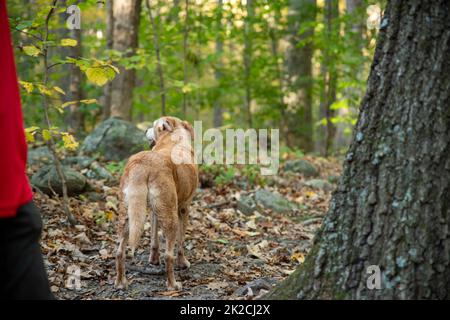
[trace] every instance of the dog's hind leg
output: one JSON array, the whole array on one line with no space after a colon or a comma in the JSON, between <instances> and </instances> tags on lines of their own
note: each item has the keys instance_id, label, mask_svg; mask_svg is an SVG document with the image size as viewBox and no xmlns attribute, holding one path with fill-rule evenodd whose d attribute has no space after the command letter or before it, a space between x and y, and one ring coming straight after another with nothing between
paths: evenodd
<instances>
[{"instance_id":1,"label":"dog's hind leg","mask_svg":"<svg viewBox=\"0 0 450 320\"><path fill-rule=\"evenodd\" d=\"M151 233L151 249L149 259L149 263L153 265L159 265L160 263L159 246L158 223L158 218L153 209L152 211Z\"/></svg>"},{"instance_id":2,"label":"dog's hind leg","mask_svg":"<svg viewBox=\"0 0 450 320\"><path fill-rule=\"evenodd\" d=\"M186 269L190 267L190 262L186 259L184 251L184 244L185 236L188 220L189 213L188 208L188 206L183 206L178 210L179 226L177 236L178 247L177 254L177 267L181 269Z\"/></svg>"},{"instance_id":3,"label":"dog's hind leg","mask_svg":"<svg viewBox=\"0 0 450 320\"><path fill-rule=\"evenodd\" d=\"M177 197L175 185L170 185L170 182L164 181L167 192L161 192L158 186L163 184L156 181L153 185L149 186L149 198L152 211L156 214L161 225L166 241L165 259L167 279L167 288L169 291L182 289L181 283L175 282L174 269L174 251L177 238L179 224L178 220Z\"/></svg>"},{"instance_id":4,"label":"dog's hind leg","mask_svg":"<svg viewBox=\"0 0 450 320\"><path fill-rule=\"evenodd\" d=\"M136 182L135 184L129 186L127 191L127 195L129 227L129 243L131 250L131 255L133 256L135 251L138 246L144 227L145 220L147 212L147 204L148 188L146 183L140 183Z\"/></svg>"},{"instance_id":5,"label":"dog's hind leg","mask_svg":"<svg viewBox=\"0 0 450 320\"><path fill-rule=\"evenodd\" d=\"M174 268L174 252L176 240L177 232L177 226L178 222L175 214L171 222L167 222L165 229L166 244L165 261L166 264L167 282L166 284L169 291L176 290L181 290L182 288L181 283L175 281Z\"/></svg>"},{"instance_id":6,"label":"dog's hind leg","mask_svg":"<svg viewBox=\"0 0 450 320\"><path fill-rule=\"evenodd\" d=\"M116 253L116 274L115 287L118 289L127 289L127 284L125 268L126 253L126 249L128 241L129 233L128 219L126 216L126 211L122 203L119 208L119 244Z\"/></svg>"}]
</instances>

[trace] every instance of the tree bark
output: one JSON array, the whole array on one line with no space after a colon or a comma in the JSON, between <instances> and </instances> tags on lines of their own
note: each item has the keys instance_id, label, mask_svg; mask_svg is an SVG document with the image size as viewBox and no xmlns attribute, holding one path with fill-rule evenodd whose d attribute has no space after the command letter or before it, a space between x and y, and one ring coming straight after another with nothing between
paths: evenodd
<instances>
[{"instance_id":1,"label":"tree bark","mask_svg":"<svg viewBox=\"0 0 450 320\"><path fill-rule=\"evenodd\" d=\"M312 61L314 50L313 44L309 42L299 47L300 42L312 36L314 32L313 27L307 28L304 32L299 33L300 26L315 21L316 17L316 0L293 0L290 2L288 15L289 46L286 52L285 68L286 70L286 92L289 102L289 106L286 113L289 135L288 140L291 147L299 147L308 152L313 150L313 118L312 114L313 90L313 78Z\"/></svg>"},{"instance_id":2,"label":"tree bark","mask_svg":"<svg viewBox=\"0 0 450 320\"><path fill-rule=\"evenodd\" d=\"M382 19L380 32L366 93L361 105L359 117L344 165L344 171L337 190L333 196L328 213L305 262L300 268L268 294L266 298L306 299L310 298L375 299L450 299L450 174L450 58L450 2L443 0L430 1L420 0L391 0ZM381 273L381 289L368 289L367 267L371 265L379 266Z\"/></svg>"},{"instance_id":3,"label":"tree bark","mask_svg":"<svg viewBox=\"0 0 450 320\"><path fill-rule=\"evenodd\" d=\"M122 52L128 52L124 55L129 56L134 55L138 44L138 33L140 17L141 4L141 0L130 1L122 0L115 0L113 3L114 27L114 36L113 49ZM128 70L119 66L120 72L112 82L111 99L111 117L116 117L131 121L133 96L133 91L135 84L135 69Z\"/></svg>"}]
</instances>

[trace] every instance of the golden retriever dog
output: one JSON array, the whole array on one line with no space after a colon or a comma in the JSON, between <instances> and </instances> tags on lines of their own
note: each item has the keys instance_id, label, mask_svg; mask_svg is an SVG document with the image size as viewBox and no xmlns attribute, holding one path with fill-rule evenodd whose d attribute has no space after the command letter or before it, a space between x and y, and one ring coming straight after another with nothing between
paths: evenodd
<instances>
[{"instance_id":1,"label":"golden retriever dog","mask_svg":"<svg viewBox=\"0 0 450 320\"><path fill-rule=\"evenodd\" d=\"M189 268L190 264L184 255L184 242L190 204L198 185L198 169L193 159L194 155L191 143L194 133L190 124L175 117L162 117L154 122L153 127L147 130L146 135L153 149L133 155L128 161L121 178L119 194L119 243L116 255L116 274L115 288L127 289L127 282L125 274L126 245L130 245L132 256L137 247L142 233L149 206L151 213L151 247L149 263L155 265L160 264L159 249L158 226L161 225L165 239L165 261L168 290L181 290L181 283L175 281L174 270L174 262L181 268ZM177 242L177 258L175 262L174 251Z\"/></svg>"}]
</instances>

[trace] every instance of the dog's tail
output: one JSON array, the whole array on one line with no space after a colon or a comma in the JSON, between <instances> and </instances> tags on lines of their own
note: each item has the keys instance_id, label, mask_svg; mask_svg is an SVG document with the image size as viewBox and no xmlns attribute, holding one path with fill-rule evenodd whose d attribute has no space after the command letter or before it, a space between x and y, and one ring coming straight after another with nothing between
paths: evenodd
<instances>
[{"instance_id":1,"label":"dog's tail","mask_svg":"<svg viewBox=\"0 0 450 320\"><path fill-rule=\"evenodd\" d=\"M129 232L129 245L130 245L132 254L133 254L138 245L143 231L145 220L147 213L147 206L148 188L146 179L141 179L144 177L137 177L134 181L127 186L124 192L128 206Z\"/></svg>"}]
</instances>

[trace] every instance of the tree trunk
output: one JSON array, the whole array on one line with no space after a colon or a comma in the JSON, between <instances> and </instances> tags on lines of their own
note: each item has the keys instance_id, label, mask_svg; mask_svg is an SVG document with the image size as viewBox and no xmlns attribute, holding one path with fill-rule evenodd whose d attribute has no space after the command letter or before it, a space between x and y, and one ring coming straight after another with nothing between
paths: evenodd
<instances>
[{"instance_id":1,"label":"tree trunk","mask_svg":"<svg viewBox=\"0 0 450 320\"><path fill-rule=\"evenodd\" d=\"M291 147L299 147L307 152L312 151L313 145L312 91L313 87L312 60L314 51L313 44L309 42L299 47L299 42L311 37L314 32L313 27L307 28L304 32L298 33L301 26L315 21L316 17L316 0L292 0L289 5L288 18L289 46L286 52L285 68L286 70L286 92L289 103L286 114L288 121L289 135L288 139Z\"/></svg>"},{"instance_id":2,"label":"tree trunk","mask_svg":"<svg viewBox=\"0 0 450 320\"><path fill-rule=\"evenodd\" d=\"M130 1L120 0L115 0L113 3L114 27L113 34L114 36L113 49L122 52L132 49L125 56L133 56L138 45L138 34L141 5L141 0ZM128 70L119 66L120 72L112 82L111 99L111 117L116 117L131 121L131 116L133 97L133 91L135 84L135 69Z\"/></svg>"},{"instance_id":3,"label":"tree trunk","mask_svg":"<svg viewBox=\"0 0 450 320\"><path fill-rule=\"evenodd\" d=\"M244 69L245 103L245 107L247 114L247 123L250 128L252 127L252 119L251 106L252 96L251 79L252 57L252 41L253 27L254 7L253 0L246 0L246 8L247 16L245 20L244 41Z\"/></svg>"},{"instance_id":4,"label":"tree trunk","mask_svg":"<svg viewBox=\"0 0 450 320\"><path fill-rule=\"evenodd\" d=\"M183 35L183 82L185 87L188 83L188 54L189 46L188 48L189 32L189 0L185 0L185 17ZM184 119L187 119L187 115L188 101L187 93L185 90L181 90L183 91L183 102L182 107L183 115Z\"/></svg>"},{"instance_id":5,"label":"tree trunk","mask_svg":"<svg viewBox=\"0 0 450 320\"><path fill-rule=\"evenodd\" d=\"M445 0L426 1L422 0L391 0L382 19L379 37L365 96L362 102L353 140L346 157L343 175L337 190L333 196L328 214L305 263L295 272L266 296L266 298L412 299L450 299L450 111L450 18L450 3ZM379 266L381 273L381 289L369 289L370 275L367 268L372 265Z\"/></svg>"},{"instance_id":6,"label":"tree trunk","mask_svg":"<svg viewBox=\"0 0 450 320\"><path fill-rule=\"evenodd\" d=\"M338 75L333 51L326 48L324 50L324 59L321 67L323 78L323 83L321 96L320 111L321 119L325 119L325 124L322 128L321 133L320 153L324 156L328 156L332 148L336 131L336 127L331 120L335 117L335 110L331 109L332 104L336 101L337 89L337 79ZM339 28L334 24L339 15L339 3L334 0L326 0L325 7L326 43L332 43L339 40Z\"/></svg>"},{"instance_id":7,"label":"tree trunk","mask_svg":"<svg viewBox=\"0 0 450 320\"><path fill-rule=\"evenodd\" d=\"M161 100L161 116L166 116L166 92L164 74L162 67L162 62L160 50L160 44L158 28L153 13L151 5L150 0L146 0L146 4L149 16L150 21L153 31L153 36L154 48L157 64L157 72L159 79L160 92Z\"/></svg>"},{"instance_id":8,"label":"tree trunk","mask_svg":"<svg viewBox=\"0 0 450 320\"><path fill-rule=\"evenodd\" d=\"M346 0L346 11L350 14L354 14L360 11L363 6L363 0ZM353 22L351 25L351 29L353 33L359 37L361 37L364 31L364 22L366 21L362 21L358 19L358 21Z\"/></svg>"},{"instance_id":9,"label":"tree trunk","mask_svg":"<svg viewBox=\"0 0 450 320\"><path fill-rule=\"evenodd\" d=\"M110 0L106 2L106 46L109 51L113 48L114 38L114 13L113 8L114 0ZM103 113L102 118L104 120L110 117L111 111L111 96L112 84L110 81L105 85L102 105L103 103Z\"/></svg>"},{"instance_id":10,"label":"tree trunk","mask_svg":"<svg viewBox=\"0 0 450 320\"><path fill-rule=\"evenodd\" d=\"M279 62L280 58L279 49L279 42L280 38L278 29L282 25L281 20L282 14L280 9L277 9L274 13L274 23L272 27L270 27L269 33L271 52L275 67L276 78L279 83L278 88L278 108L280 112L281 117L279 125L282 132L284 140L287 146L292 147L293 145L290 140L289 121L286 110L287 109L287 105L284 100L284 92L283 94L285 79L282 71L283 67Z\"/></svg>"},{"instance_id":11,"label":"tree trunk","mask_svg":"<svg viewBox=\"0 0 450 320\"><path fill-rule=\"evenodd\" d=\"M220 88L222 76L222 71L223 63L222 65L223 45L223 38L221 30L222 26L223 8L223 0L217 0L217 20L216 24L217 28L217 33L215 47L217 59L218 61L215 68L215 78L218 88L217 90L218 92L214 102L214 117L213 121L214 127L221 127L223 124L223 112L220 100L221 97L220 92Z\"/></svg>"}]
</instances>

